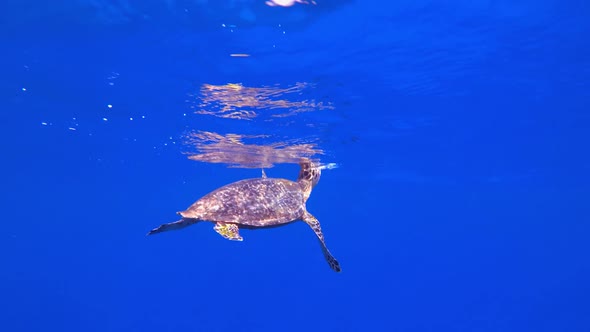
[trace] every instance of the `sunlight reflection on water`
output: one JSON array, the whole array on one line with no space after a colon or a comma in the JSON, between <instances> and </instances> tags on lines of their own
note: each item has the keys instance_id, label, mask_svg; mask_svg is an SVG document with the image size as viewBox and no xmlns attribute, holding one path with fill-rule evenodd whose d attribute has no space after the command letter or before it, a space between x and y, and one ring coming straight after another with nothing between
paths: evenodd
<instances>
[{"instance_id":1,"label":"sunlight reflection on water","mask_svg":"<svg viewBox=\"0 0 590 332\"><path fill-rule=\"evenodd\" d=\"M270 168L276 164L287 163L297 164L301 159L313 159L319 164L318 156L324 155L324 151L318 146L318 139L314 137L276 137L268 133L252 134L231 133L227 134L201 130L194 130L185 135L184 144L190 150L186 152L189 159L202 162L225 164L229 167L246 168ZM236 83L230 83L223 85L203 84L200 89L200 93L190 100L192 104L190 108L198 115L214 116L219 118L239 120L280 121L285 118L291 118L302 113L335 109L330 103L318 102L313 99L304 99L301 92L305 89L313 88L312 84L299 82L285 88L274 86L251 87ZM334 168L334 164L325 164L324 168ZM308 128L315 124L306 124Z\"/></svg>"},{"instance_id":2,"label":"sunlight reflection on water","mask_svg":"<svg viewBox=\"0 0 590 332\"><path fill-rule=\"evenodd\" d=\"M196 153L187 153L189 159L192 160L211 163L221 163L226 164L230 167L245 168L271 168L274 164L287 163L297 164L302 158L310 158L325 153L314 143L306 143L301 140L295 139L284 141L274 142L267 144L246 144L243 140L250 140L269 137L265 135L247 135L231 134L223 135L211 132L197 131L186 136L185 144L195 149Z\"/></svg>"},{"instance_id":3,"label":"sunlight reflection on water","mask_svg":"<svg viewBox=\"0 0 590 332\"><path fill-rule=\"evenodd\" d=\"M227 118L245 120L249 120L263 115L267 115L272 118L288 117L304 112L332 109L335 109L332 105L312 100L302 100L292 101L287 99L285 95L294 94L298 94L306 88L313 88L312 84L299 82L289 87L285 88L263 86L265 87L248 87L238 83L230 83L223 85L219 85L203 84L197 99L200 103L190 106L197 114L210 115L222 118Z\"/></svg>"}]
</instances>

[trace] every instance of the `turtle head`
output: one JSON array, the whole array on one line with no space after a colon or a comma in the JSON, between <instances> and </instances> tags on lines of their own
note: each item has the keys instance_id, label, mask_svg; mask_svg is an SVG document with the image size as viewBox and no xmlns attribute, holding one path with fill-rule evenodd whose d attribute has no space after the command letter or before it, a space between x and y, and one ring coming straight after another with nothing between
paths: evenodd
<instances>
[{"instance_id":1,"label":"turtle head","mask_svg":"<svg viewBox=\"0 0 590 332\"><path fill-rule=\"evenodd\" d=\"M305 159L299 162L300 170L297 182L301 184L305 192L310 192L313 187L318 183L321 175L321 169L318 165L313 163L310 159Z\"/></svg>"}]
</instances>

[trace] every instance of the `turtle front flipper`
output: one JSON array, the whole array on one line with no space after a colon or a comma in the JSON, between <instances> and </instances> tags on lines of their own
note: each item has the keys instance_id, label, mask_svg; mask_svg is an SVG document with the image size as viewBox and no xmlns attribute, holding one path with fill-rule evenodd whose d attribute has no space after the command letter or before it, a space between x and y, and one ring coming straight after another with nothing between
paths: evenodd
<instances>
[{"instance_id":1,"label":"turtle front flipper","mask_svg":"<svg viewBox=\"0 0 590 332\"><path fill-rule=\"evenodd\" d=\"M301 219L310 226L317 236L319 241L322 248L323 253L326 260L329 264L332 269L337 272L341 272L340 264L338 262L334 257L329 251L326 245L319 221L315 217L306 211L304 215Z\"/></svg>"},{"instance_id":2,"label":"turtle front flipper","mask_svg":"<svg viewBox=\"0 0 590 332\"><path fill-rule=\"evenodd\" d=\"M243 239L240 235L239 233L239 229L237 224L218 222L215 223L214 229L215 231L225 238L229 240L239 241L243 241Z\"/></svg>"},{"instance_id":3,"label":"turtle front flipper","mask_svg":"<svg viewBox=\"0 0 590 332\"><path fill-rule=\"evenodd\" d=\"M164 232L165 231L176 230L189 226L193 224L197 221L196 219L184 218L175 222L174 222L163 224L158 227L151 230L147 235L152 235L158 233Z\"/></svg>"}]
</instances>

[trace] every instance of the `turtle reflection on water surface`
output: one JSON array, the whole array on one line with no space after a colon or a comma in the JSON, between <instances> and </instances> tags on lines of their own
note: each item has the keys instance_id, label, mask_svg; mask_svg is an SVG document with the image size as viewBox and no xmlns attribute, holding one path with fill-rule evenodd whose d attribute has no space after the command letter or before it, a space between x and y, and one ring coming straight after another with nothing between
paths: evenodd
<instances>
[{"instance_id":1,"label":"turtle reflection on water surface","mask_svg":"<svg viewBox=\"0 0 590 332\"><path fill-rule=\"evenodd\" d=\"M301 220L310 226L318 238L325 258L333 270L337 272L341 271L340 265L327 248L319 221L306 210L306 202L314 186L318 183L322 168L307 160L302 160L300 164L300 171L297 181L274 178L267 178L265 174L260 178L247 179L235 182L222 187L206 195L194 203L186 211L176 212L183 218L175 222L164 224L150 231L148 235L154 234L166 231L180 229L200 221L208 221L215 223L214 230L226 239L238 241L244 240L239 233L240 228L250 229L274 227Z\"/></svg>"}]
</instances>

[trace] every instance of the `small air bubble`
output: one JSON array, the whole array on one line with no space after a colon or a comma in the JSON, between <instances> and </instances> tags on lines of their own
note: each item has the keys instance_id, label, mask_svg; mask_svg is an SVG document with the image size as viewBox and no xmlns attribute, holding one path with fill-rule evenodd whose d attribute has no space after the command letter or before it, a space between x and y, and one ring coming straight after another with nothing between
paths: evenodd
<instances>
[{"instance_id":1,"label":"small air bubble","mask_svg":"<svg viewBox=\"0 0 590 332\"><path fill-rule=\"evenodd\" d=\"M47 126L49 124L46 122L42 122L40 123L44 126Z\"/></svg>"},{"instance_id":2,"label":"small air bubble","mask_svg":"<svg viewBox=\"0 0 590 332\"><path fill-rule=\"evenodd\" d=\"M112 108L113 107L112 104L108 104L107 106L108 108Z\"/></svg>"},{"instance_id":3,"label":"small air bubble","mask_svg":"<svg viewBox=\"0 0 590 332\"><path fill-rule=\"evenodd\" d=\"M103 117L102 120L106 122L107 120L108 122L108 119Z\"/></svg>"},{"instance_id":4,"label":"small air bubble","mask_svg":"<svg viewBox=\"0 0 590 332\"><path fill-rule=\"evenodd\" d=\"M24 86L21 90L24 92L24 91L28 91L27 90Z\"/></svg>"},{"instance_id":5,"label":"small air bubble","mask_svg":"<svg viewBox=\"0 0 590 332\"><path fill-rule=\"evenodd\" d=\"M130 117L129 120L132 121L134 120L133 117Z\"/></svg>"},{"instance_id":6,"label":"small air bubble","mask_svg":"<svg viewBox=\"0 0 590 332\"><path fill-rule=\"evenodd\" d=\"M328 163L328 164L320 166L319 169L327 169L329 170L334 169L339 167L339 165L335 163Z\"/></svg>"}]
</instances>

